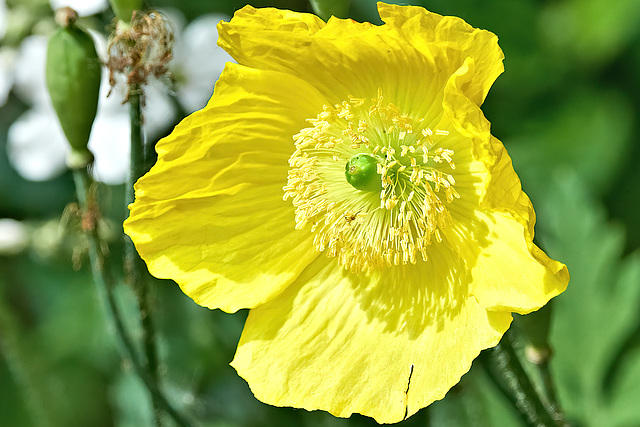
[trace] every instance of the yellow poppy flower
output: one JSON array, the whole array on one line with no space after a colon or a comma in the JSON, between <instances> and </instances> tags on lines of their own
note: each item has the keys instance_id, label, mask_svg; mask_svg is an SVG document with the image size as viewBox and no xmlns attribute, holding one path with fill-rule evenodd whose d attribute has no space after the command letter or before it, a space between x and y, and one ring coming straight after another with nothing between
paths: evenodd
<instances>
[{"instance_id":1,"label":"yellow poppy flower","mask_svg":"<svg viewBox=\"0 0 640 427\"><path fill-rule=\"evenodd\" d=\"M565 289L569 278L565 265L553 260L533 244L535 214L501 142L490 135L490 125L479 108L495 78L503 71L503 56L494 33L475 29L457 17L443 17L420 8L377 4L384 26L332 18L326 23L314 15L274 9L242 8L229 23L219 23L220 43L239 63L227 65L207 106L183 120L168 137L158 143L158 163L136 185L136 199L125 227L154 276L174 279L197 304L230 312L251 308L232 365L249 384L256 397L268 404L325 410L342 418L358 412L384 423L398 422L443 396L458 382L481 350L497 345L515 313L533 312Z\"/></svg>"}]
</instances>

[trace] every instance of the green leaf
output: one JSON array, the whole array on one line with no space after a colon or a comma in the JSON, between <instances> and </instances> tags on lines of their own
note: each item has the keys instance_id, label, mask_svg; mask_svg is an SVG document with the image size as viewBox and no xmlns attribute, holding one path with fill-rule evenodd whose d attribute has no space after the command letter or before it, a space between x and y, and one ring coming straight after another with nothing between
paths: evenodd
<instances>
[{"instance_id":1,"label":"green leaf","mask_svg":"<svg viewBox=\"0 0 640 427\"><path fill-rule=\"evenodd\" d=\"M559 259L567 264L571 275L571 280L567 291L556 298L551 340L555 355L552 365L561 402L570 419L586 426L624 426L640 424L640 387L640 370L629 364L621 365L620 361L629 357L638 360L638 351L628 356L625 348L640 324L640 254L636 253L623 259L624 234L620 228L607 223L603 209L591 199L587 190L587 182L571 173L555 174L551 182L547 197L538 204L538 209L547 226L540 234L545 248L553 258Z\"/></svg>"}]
</instances>

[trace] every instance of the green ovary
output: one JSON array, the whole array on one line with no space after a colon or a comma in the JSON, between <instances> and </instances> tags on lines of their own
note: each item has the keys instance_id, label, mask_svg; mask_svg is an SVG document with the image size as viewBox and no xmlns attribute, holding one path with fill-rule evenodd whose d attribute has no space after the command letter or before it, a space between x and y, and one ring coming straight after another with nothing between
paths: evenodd
<instances>
[{"instance_id":1,"label":"green ovary","mask_svg":"<svg viewBox=\"0 0 640 427\"><path fill-rule=\"evenodd\" d=\"M362 191L380 191L382 188L382 182L381 177L377 170L377 166L379 162L377 158L371 154L361 153L351 157L345 166L345 175L347 182L355 188Z\"/></svg>"}]
</instances>

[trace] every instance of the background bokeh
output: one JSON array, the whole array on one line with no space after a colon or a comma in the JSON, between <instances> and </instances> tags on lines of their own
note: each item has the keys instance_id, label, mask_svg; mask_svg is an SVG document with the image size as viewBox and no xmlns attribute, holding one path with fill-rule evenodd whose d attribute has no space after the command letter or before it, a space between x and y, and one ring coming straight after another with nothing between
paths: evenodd
<instances>
[{"instance_id":1,"label":"background bokeh","mask_svg":"<svg viewBox=\"0 0 640 427\"><path fill-rule=\"evenodd\" d=\"M458 15L471 24L498 34L507 69L491 90L482 110L492 123L493 134L504 142L537 212L536 240L551 256L567 264L572 277L568 290L554 301L551 336L555 356L551 366L559 397L570 421L577 426L640 426L640 153L640 0L427 0L401 3L420 5L440 14ZM74 200L72 176L64 167L65 147L43 88L43 46L54 27L52 7L75 3L102 49L113 15L105 1L0 0L0 293L0 426L144 426L153 423L149 397L129 365L122 363L93 286L77 216L66 206ZM244 381L229 366L247 313L230 315L197 306L170 281L156 281L151 288L162 363L163 386L173 403L208 426L374 426L374 421L356 415L344 421L319 412L270 407L255 400ZM145 130L153 141L168 133L183 116L204 105L227 57L216 45L215 23L246 3L240 0L153 0L149 5L162 10L173 22L178 37L172 70L176 82L154 81L148 90ZM114 260L122 256L122 228L128 128L127 113L117 89L108 100L105 92L91 142L98 161L94 175L103 183L96 190L104 208L103 221ZM445 398L401 424L408 426L519 426L521 421L478 363ZM117 293L134 336L140 332L132 290L120 285ZM352 0L350 18L380 23L373 0ZM306 0L256 1L251 4L310 11Z\"/></svg>"}]
</instances>

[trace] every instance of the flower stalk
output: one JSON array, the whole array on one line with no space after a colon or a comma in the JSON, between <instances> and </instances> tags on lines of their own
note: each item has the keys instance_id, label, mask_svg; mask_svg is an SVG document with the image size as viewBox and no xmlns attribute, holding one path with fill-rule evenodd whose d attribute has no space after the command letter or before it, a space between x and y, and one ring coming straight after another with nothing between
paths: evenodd
<instances>
[{"instance_id":1,"label":"flower stalk","mask_svg":"<svg viewBox=\"0 0 640 427\"><path fill-rule=\"evenodd\" d=\"M73 174L78 201L82 212L82 228L87 237L91 268L99 300L103 304L107 319L112 322L111 326L115 330L120 352L123 359L130 361L136 373L148 389L155 404L168 414L178 426L184 427L191 426L190 421L170 404L160 389L156 380L145 368L138 357L134 344L127 332L122 315L117 305L113 291L115 284L109 265L108 258L103 248L105 247L98 232L98 210L96 202L90 192L90 186L92 181L87 167L73 169Z\"/></svg>"},{"instance_id":2,"label":"flower stalk","mask_svg":"<svg viewBox=\"0 0 640 427\"><path fill-rule=\"evenodd\" d=\"M537 311L524 316L517 316L515 319L517 328L522 331L526 342L524 349L524 354L526 359L536 370L539 378L538 382L548 406L555 420L562 422L564 417L557 396L551 375L550 368L550 362L552 354L552 349L548 339L552 313L553 309L553 301L550 301L548 304Z\"/></svg>"},{"instance_id":3,"label":"flower stalk","mask_svg":"<svg viewBox=\"0 0 640 427\"><path fill-rule=\"evenodd\" d=\"M125 268L126 280L132 287L137 297L139 315L143 331L143 349L146 361L146 370L156 384L160 384L159 363L155 328L152 313L152 305L149 286L149 276L146 266L139 256L130 238L125 235ZM142 125L143 118L142 114L141 101L143 95L141 87L135 84L130 87L129 93L130 119L130 169L127 186L127 196L125 202L125 209L134 199L134 185L136 180L145 173L145 152ZM154 413L156 425L160 425L159 414L159 407L154 399Z\"/></svg>"},{"instance_id":4,"label":"flower stalk","mask_svg":"<svg viewBox=\"0 0 640 427\"><path fill-rule=\"evenodd\" d=\"M557 427L566 425L557 409L549 406L536 390L533 382L527 373L514 346L514 332L511 328L496 347L486 351L482 360L492 379L512 404L525 424L532 427Z\"/></svg>"},{"instance_id":5,"label":"flower stalk","mask_svg":"<svg viewBox=\"0 0 640 427\"><path fill-rule=\"evenodd\" d=\"M104 243L98 233L99 208L90 188L92 181L89 171L93 162L93 156L87 146L98 103L101 69L93 41L89 34L74 25L78 14L70 8L63 8L56 14L62 27L50 38L47 56L47 84L53 105L72 149L67 163L73 171L78 201L82 212L82 228L87 237L92 270L98 294L105 307L107 318L112 321L118 339L122 357L129 360L151 394L154 411L155 424L160 425L160 409L164 410L181 426L189 425L188 421L169 404L159 388L158 359L148 286L148 273L129 239L126 245L125 272L137 296L141 322L144 331L143 346L146 364L139 356L134 343L128 334L113 293L114 281L109 266ZM108 63L113 84L113 73L134 67L128 75L129 92L127 96L131 110L131 170L126 205L133 201L133 183L145 172L144 143L142 134L141 87L149 74L160 75L171 55L172 35L168 34L159 52L147 55L147 50L157 39L152 36L168 27L158 13L148 15L140 14L138 20L131 25L125 24L120 20L109 48L110 58ZM116 2L125 7L139 7L133 2ZM136 16L132 9L126 13L132 18Z\"/></svg>"},{"instance_id":6,"label":"flower stalk","mask_svg":"<svg viewBox=\"0 0 640 427\"><path fill-rule=\"evenodd\" d=\"M125 204L125 210L135 199L134 183L150 168L148 149L145 145L142 127L143 120L142 109L144 102L144 94L143 87L149 77L160 77L167 72L167 64L172 55L173 35L169 24L160 13L153 11L146 13L139 10L142 2L130 0L117 1L113 0L112 5L119 20L110 38L108 49L109 58L107 64L110 75L110 85L115 86L115 74L126 75L127 93L124 101L129 103L130 111L130 167ZM147 373L156 384L160 382L158 353L157 349L155 329L152 316L152 303L150 295L150 276L144 263L140 258L131 240L127 237L125 241L125 253L124 268L127 283L133 288L137 298L140 319L143 330L142 345L146 362L145 366ZM154 401L155 424L160 425L159 408Z\"/></svg>"}]
</instances>

